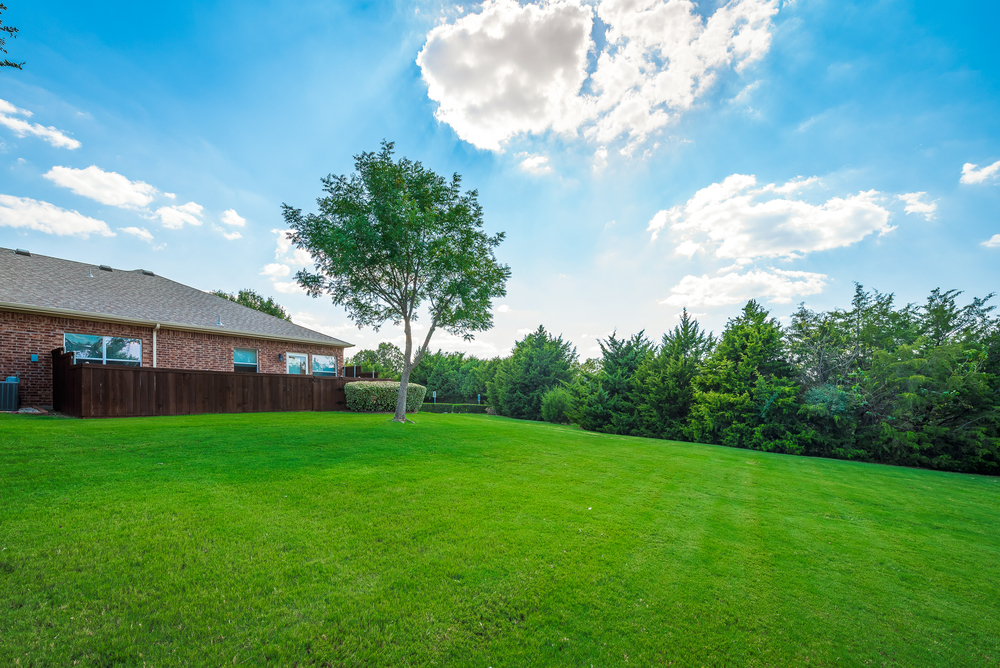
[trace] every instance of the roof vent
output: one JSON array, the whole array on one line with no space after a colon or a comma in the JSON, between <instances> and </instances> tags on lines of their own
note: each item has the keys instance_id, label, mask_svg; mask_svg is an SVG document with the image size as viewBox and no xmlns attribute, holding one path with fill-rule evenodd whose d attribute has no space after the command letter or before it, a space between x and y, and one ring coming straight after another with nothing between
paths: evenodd
<instances>
[{"instance_id":1,"label":"roof vent","mask_svg":"<svg viewBox=\"0 0 1000 668\"><path fill-rule=\"evenodd\" d=\"M27 250L23 249L17 249L13 252L18 255L26 256L27 257L31 257L31 253Z\"/></svg>"},{"instance_id":2,"label":"roof vent","mask_svg":"<svg viewBox=\"0 0 1000 668\"><path fill-rule=\"evenodd\" d=\"M99 265L99 269L105 271L111 272L113 270L110 266L106 265Z\"/></svg>"},{"instance_id":3,"label":"roof vent","mask_svg":"<svg viewBox=\"0 0 1000 668\"><path fill-rule=\"evenodd\" d=\"M223 324L221 318L221 316L219 316L218 319L217 326L222 326Z\"/></svg>"},{"instance_id":4,"label":"roof vent","mask_svg":"<svg viewBox=\"0 0 1000 668\"><path fill-rule=\"evenodd\" d=\"M88 273L87 277L90 278L94 278L93 274L92 273L92 269L88 267Z\"/></svg>"},{"instance_id":5,"label":"roof vent","mask_svg":"<svg viewBox=\"0 0 1000 668\"><path fill-rule=\"evenodd\" d=\"M150 276L155 276L154 272L147 270L141 269L143 270L140 270L143 275Z\"/></svg>"}]
</instances>

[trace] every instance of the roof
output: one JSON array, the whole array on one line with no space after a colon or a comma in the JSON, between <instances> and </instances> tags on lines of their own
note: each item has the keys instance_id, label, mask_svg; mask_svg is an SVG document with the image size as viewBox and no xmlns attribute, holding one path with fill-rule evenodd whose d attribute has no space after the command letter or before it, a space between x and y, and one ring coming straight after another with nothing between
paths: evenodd
<instances>
[{"instance_id":1,"label":"roof","mask_svg":"<svg viewBox=\"0 0 1000 668\"><path fill-rule=\"evenodd\" d=\"M158 323L163 328L345 347L354 345L340 340L140 269L122 270L77 262L35 254L25 255L12 249L0 248L0 310L12 310L155 327Z\"/></svg>"}]
</instances>

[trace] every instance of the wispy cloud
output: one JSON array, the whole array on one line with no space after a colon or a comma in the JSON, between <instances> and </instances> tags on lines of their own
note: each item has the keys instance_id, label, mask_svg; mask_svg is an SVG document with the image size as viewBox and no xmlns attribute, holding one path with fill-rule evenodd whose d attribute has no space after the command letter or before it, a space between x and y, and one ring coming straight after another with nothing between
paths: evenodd
<instances>
[{"instance_id":1,"label":"wispy cloud","mask_svg":"<svg viewBox=\"0 0 1000 668\"><path fill-rule=\"evenodd\" d=\"M28 229L61 236L76 236L87 238L91 233L107 237L116 236L105 222L85 216L74 210L66 210L47 202L5 195L0 195L0 225L17 229Z\"/></svg>"},{"instance_id":2,"label":"wispy cloud","mask_svg":"<svg viewBox=\"0 0 1000 668\"><path fill-rule=\"evenodd\" d=\"M1000 247L1000 234L995 234L989 239L981 243L982 246L989 248L996 248Z\"/></svg>"},{"instance_id":3,"label":"wispy cloud","mask_svg":"<svg viewBox=\"0 0 1000 668\"><path fill-rule=\"evenodd\" d=\"M797 271L786 271L772 268L767 270L755 270L743 274L729 273L716 277L687 275L671 291L671 295L659 303L679 307L706 307L731 305L762 298L775 303L789 303L795 298L820 293L825 286L826 274Z\"/></svg>"},{"instance_id":4,"label":"wispy cloud","mask_svg":"<svg viewBox=\"0 0 1000 668\"><path fill-rule=\"evenodd\" d=\"M163 227L170 229L181 229L185 224L199 227L202 223L201 216L202 218L203 207L195 202L190 202L181 205L162 207L156 210L155 215L159 217L162 223Z\"/></svg>"},{"instance_id":5,"label":"wispy cloud","mask_svg":"<svg viewBox=\"0 0 1000 668\"><path fill-rule=\"evenodd\" d=\"M96 166L91 166L84 169L77 169L61 166L54 166L44 177L59 186L70 189L74 193L94 200L100 203L127 209L139 209L151 203L158 193L157 189L143 181L131 181L124 176L115 172L107 172Z\"/></svg>"},{"instance_id":6,"label":"wispy cloud","mask_svg":"<svg viewBox=\"0 0 1000 668\"><path fill-rule=\"evenodd\" d=\"M898 200L905 202L904 211L908 214L913 213L923 215L927 221L933 220L937 207L936 202L928 202L922 201L927 192L915 192L896 196Z\"/></svg>"},{"instance_id":7,"label":"wispy cloud","mask_svg":"<svg viewBox=\"0 0 1000 668\"><path fill-rule=\"evenodd\" d=\"M151 244L154 239L153 235L145 228L133 227L117 228L121 231L134 236Z\"/></svg>"},{"instance_id":8,"label":"wispy cloud","mask_svg":"<svg viewBox=\"0 0 1000 668\"><path fill-rule=\"evenodd\" d=\"M30 111L18 108L6 100L0 99L0 125L7 126L17 137L24 137L30 135L39 137L53 146L59 148L66 148L72 150L79 148L82 144L77 140L72 138L54 127L46 127L37 123L33 124L15 116L31 117L33 115Z\"/></svg>"},{"instance_id":9,"label":"wispy cloud","mask_svg":"<svg viewBox=\"0 0 1000 668\"><path fill-rule=\"evenodd\" d=\"M980 169L977 164L967 163L963 165L962 175L960 178L960 183L967 184L980 184L997 179L1000 174L1000 160L988 166Z\"/></svg>"},{"instance_id":10,"label":"wispy cloud","mask_svg":"<svg viewBox=\"0 0 1000 668\"><path fill-rule=\"evenodd\" d=\"M521 154L527 156L520 163L520 170L539 175L551 173L552 169L548 162L548 157L543 155L525 154Z\"/></svg>"},{"instance_id":11,"label":"wispy cloud","mask_svg":"<svg viewBox=\"0 0 1000 668\"><path fill-rule=\"evenodd\" d=\"M242 217L233 209L228 209L221 215L221 222L229 226L244 227L246 223L246 219Z\"/></svg>"}]
</instances>

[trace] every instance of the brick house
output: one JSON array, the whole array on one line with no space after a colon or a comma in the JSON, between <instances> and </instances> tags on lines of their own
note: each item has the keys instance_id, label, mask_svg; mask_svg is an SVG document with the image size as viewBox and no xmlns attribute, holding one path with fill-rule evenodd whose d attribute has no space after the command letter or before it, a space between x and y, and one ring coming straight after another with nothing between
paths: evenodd
<instances>
[{"instance_id":1,"label":"brick house","mask_svg":"<svg viewBox=\"0 0 1000 668\"><path fill-rule=\"evenodd\" d=\"M52 405L52 349L61 348L74 353L76 361L97 364L157 367L171 369L334 376L343 375L344 349L351 344L142 270L121 270L33 254L26 251L0 248L0 379L19 375L22 405Z\"/></svg>"}]
</instances>

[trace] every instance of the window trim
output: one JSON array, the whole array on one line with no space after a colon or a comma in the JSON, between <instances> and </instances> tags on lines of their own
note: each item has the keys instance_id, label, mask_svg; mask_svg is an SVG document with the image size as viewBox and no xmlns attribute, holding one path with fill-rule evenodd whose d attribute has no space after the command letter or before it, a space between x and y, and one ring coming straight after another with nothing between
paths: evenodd
<instances>
[{"instance_id":1,"label":"window trim","mask_svg":"<svg viewBox=\"0 0 1000 668\"><path fill-rule=\"evenodd\" d=\"M309 355L305 353L285 352L286 364L286 375L310 375L309 370ZM293 357L300 359L304 358L305 364L305 370L303 374L292 374L290 370L291 366L291 362Z\"/></svg>"},{"instance_id":2,"label":"window trim","mask_svg":"<svg viewBox=\"0 0 1000 668\"><path fill-rule=\"evenodd\" d=\"M253 366L255 374L260 372L260 353L259 349L243 348L234 346L233 351L233 357L234 373L239 369L250 369L250 364L238 364L236 361L236 350L247 351L254 351L255 362Z\"/></svg>"},{"instance_id":3,"label":"window trim","mask_svg":"<svg viewBox=\"0 0 1000 668\"><path fill-rule=\"evenodd\" d=\"M64 331L63 336L63 351L67 352L67 342L66 337L69 335L101 338L102 348L102 358L97 358L85 357L77 358L76 351L70 351L73 355L73 360L76 364L79 358L80 362L98 363L107 366L109 365L109 359L107 356L107 348L109 339L123 339L132 342L138 342L139 348L138 360L110 359L110 366L143 367L143 342L141 337L135 338L131 337L88 334Z\"/></svg>"}]
</instances>

